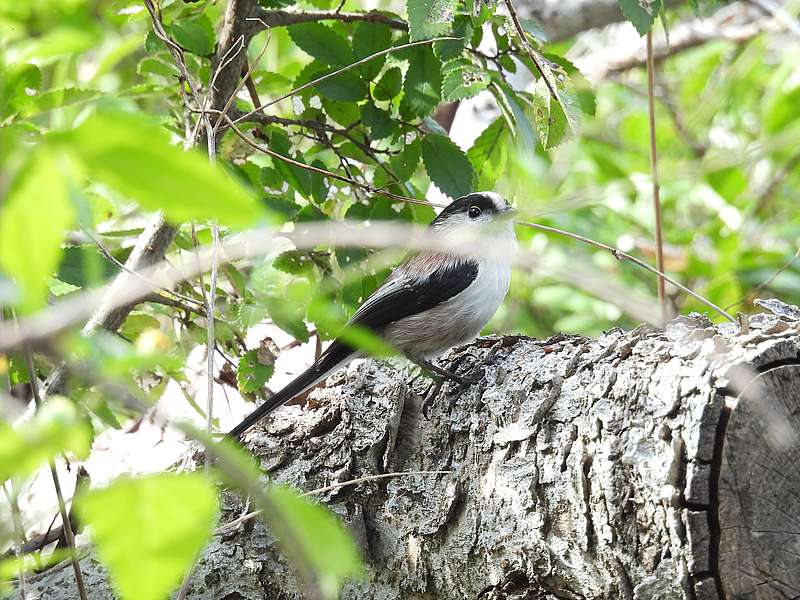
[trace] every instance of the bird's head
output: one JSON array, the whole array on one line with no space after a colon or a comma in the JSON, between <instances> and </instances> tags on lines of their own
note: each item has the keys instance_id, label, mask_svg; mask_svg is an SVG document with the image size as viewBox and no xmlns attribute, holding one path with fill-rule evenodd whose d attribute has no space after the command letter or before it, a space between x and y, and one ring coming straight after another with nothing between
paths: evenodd
<instances>
[{"instance_id":1,"label":"bird's head","mask_svg":"<svg viewBox=\"0 0 800 600\"><path fill-rule=\"evenodd\" d=\"M450 233L486 231L487 232L498 231L513 232L513 217L517 214L517 210L510 206L504 198L493 192L475 192L459 198L446 207L442 211L431 224L433 228Z\"/></svg>"}]
</instances>

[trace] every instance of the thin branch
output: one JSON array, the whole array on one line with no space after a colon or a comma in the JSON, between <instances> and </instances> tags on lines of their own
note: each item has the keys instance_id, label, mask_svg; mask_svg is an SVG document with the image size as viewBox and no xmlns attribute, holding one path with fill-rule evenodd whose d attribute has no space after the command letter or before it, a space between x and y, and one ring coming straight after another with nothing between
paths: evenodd
<instances>
[{"instance_id":1,"label":"thin branch","mask_svg":"<svg viewBox=\"0 0 800 600\"><path fill-rule=\"evenodd\" d=\"M217 255L219 243L219 229L215 223L212 227L211 262L210 288L207 297L207 346L207 406L206 433L209 437L212 435L214 402L213 396L214 388L214 353L215 341L214 314L214 307L216 292L218 269ZM205 468L207 472L210 467L210 458L206 454L205 461Z\"/></svg>"},{"instance_id":2,"label":"thin branch","mask_svg":"<svg viewBox=\"0 0 800 600\"><path fill-rule=\"evenodd\" d=\"M424 45L429 45L435 42L442 41L452 41L462 39L448 36L413 42L399 45L382 50L348 65L316 78L257 108L239 117L236 121L237 123L258 112L262 111L271 106L317 84L370 61L376 58L413 47Z\"/></svg>"},{"instance_id":3,"label":"thin branch","mask_svg":"<svg viewBox=\"0 0 800 600\"><path fill-rule=\"evenodd\" d=\"M749 295L756 294L769 287L775 279L794 264L800 256L800 246L793 256L779 268L767 279L753 288L752 289ZM725 307L726 311L742 303L749 297L746 295L735 302Z\"/></svg>"},{"instance_id":4,"label":"thin branch","mask_svg":"<svg viewBox=\"0 0 800 600\"><path fill-rule=\"evenodd\" d=\"M80 600L87 600L87 595L75 542L74 533L72 529L56 467L55 461L51 458L49 465L58 503L64 534L69 551ZM27 370L33 395L37 410L41 409L42 401L39 390L32 354L30 347L26 347L24 352Z\"/></svg>"},{"instance_id":5,"label":"thin branch","mask_svg":"<svg viewBox=\"0 0 800 600\"><path fill-rule=\"evenodd\" d=\"M350 13L337 10L331 11L306 11L298 12L283 10L273 10L260 8L250 20L250 33L256 33L264 28L286 26L300 23L333 20L344 22L361 22L380 23L401 31L408 31L408 24L401 19L392 15L376 11L366 12L356 12Z\"/></svg>"},{"instance_id":6,"label":"thin branch","mask_svg":"<svg viewBox=\"0 0 800 600\"><path fill-rule=\"evenodd\" d=\"M664 272L662 218L660 200L660 190L658 174L657 149L655 122L655 68L653 58L653 36L652 28L647 33L647 67L649 134L650 165L651 169L655 238L656 266L659 271ZM662 318L666 321L668 317L665 282L663 276L659 275L657 279L657 286L659 302L662 313Z\"/></svg>"},{"instance_id":7,"label":"thin branch","mask_svg":"<svg viewBox=\"0 0 800 600\"><path fill-rule=\"evenodd\" d=\"M698 294L656 268L633 256L622 251L617 248L568 231L535 223L521 222L516 222L517 224L539 230L544 232L551 233L576 240L581 242L610 252L613 256L619 260L625 259L642 268L658 276L662 277L668 282L713 310L731 322L736 322L734 318L724 310L709 300Z\"/></svg>"},{"instance_id":8,"label":"thin branch","mask_svg":"<svg viewBox=\"0 0 800 600\"><path fill-rule=\"evenodd\" d=\"M800 22L795 18L784 10L782 6L770 0L746 0L750 3L756 6L766 14L774 18L777 22L788 30L797 37L800 38Z\"/></svg>"},{"instance_id":9,"label":"thin branch","mask_svg":"<svg viewBox=\"0 0 800 600\"><path fill-rule=\"evenodd\" d=\"M372 481L390 478L420 475L430 475L449 474L453 471L445 470L434 470L430 471L419 471L395 472L365 476L358 478L325 486L302 493L301 496L306 497L321 494L330 491L356 485L367 482ZM261 510L256 510L247 513L215 529L212 535L216 536L223 535L234 530L243 523L248 521L261 514Z\"/></svg>"},{"instance_id":10,"label":"thin branch","mask_svg":"<svg viewBox=\"0 0 800 600\"><path fill-rule=\"evenodd\" d=\"M27 600L27 586L24 559L25 534L16 493L13 487L13 482L8 482L11 487L11 492L9 492L4 483L2 487L12 512L12 519L13 525L17 538L15 554L19 561L18 572L20 600Z\"/></svg>"}]
</instances>

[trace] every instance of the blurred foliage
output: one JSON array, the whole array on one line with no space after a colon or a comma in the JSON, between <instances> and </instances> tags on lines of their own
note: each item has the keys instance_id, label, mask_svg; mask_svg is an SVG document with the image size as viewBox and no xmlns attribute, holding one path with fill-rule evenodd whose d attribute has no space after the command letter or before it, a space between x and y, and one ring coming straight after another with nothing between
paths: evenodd
<instances>
[{"instance_id":1,"label":"blurred foliage","mask_svg":"<svg viewBox=\"0 0 800 600\"><path fill-rule=\"evenodd\" d=\"M241 229L347 218L428 223L435 214L431 207L391 200L323 175L319 168L404 197L425 198L432 184L450 198L475 190L496 189L515 203L526 217L609 243L653 261L646 81L642 68L614 74L592 87L566 57L576 53L570 40L548 45L538 24L524 20L527 40L557 94L555 98L512 27L490 2L419 0L381 5L387 19L408 22L408 31L381 22L308 22L257 34L248 48L253 90L262 103L379 51L438 36L456 37L394 51L316 83L237 125L250 140L295 163L257 151L221 122L216 165L208 162L205 149L181 150L202 125L183 103L189 90L139 0L0 0L0 299L4 319L25 315L114 278L155 209L179 228L170 251L174 265L192 261L197 247L210 244L212 220L225 240ZM657 132L668 272L717 304L747 311L754 295L779 295L787 302L800 303L800 261L782 269L797 251L800 229L794 197L800 185L800 156L796 148L800 94L796 41L771 32L740 44L714 40L660 62L657 86ZM120 384L150 403L158 399L169 381L184 383L187 356L206 337L205 295L214 294L217 347L228 360L219 378L249 398L262 393L274 372L275 347L246 345L247 328L269 320L300 342L330 338L388 273L385 262L369 251L321 246L307 251L291 250L222 267L217 290L198 277L138 305L116 335L65 336L58 347L87 373ZM173 589L209 537L216 510L210 479L171 475L117 481L86 499L83 513L121 593L136 598L158 598ZM655 305L653 276L594 249L519 227L522 249L536 255L537 271L515 273L509 297L486 331L546 336L561 330L592 335L613 326L632 327L638 323L631 297ZM0 420L0 471L17 485L39 465L59 454L84 457L94 431L118 426L134 412L90 381L72 380L67 398L52 399L33 421L16 429ZM357 553L334 517L281 488L273 491L273 509L287 524L282 537L300 566L308 568L327 597L334 597L342 579L359 571ZM166 33L184 49L187 69L205 97L225 1L160 2ZM492 100L497 112L469 149L459 148L432 117L443 102L465 100L480 94ZM662 3L620 0L625 14L642 34L657 20ZM30 381L23 360L15 353L0 357L0 390ZM254 109L252 91L244 88L230 109L234 120ZM675 309L684 312L703 308L680 294L670 294ZM36 355L38 375L45 378L54 367L51 358ZM137 527L120 522L123 505L138 510ZM291 10L336 8L331 0L315 0ZM382 352L370 337L354 332L354 342ZM265 9L294 5L291 0L263 0ZM693 16L688 6L662 22ZM345 10L364 10L355 0L347 0ZM155 510L169 496L171 512ZM511 81L531 80L522 91Z\"/></svg>"}]
</instances>

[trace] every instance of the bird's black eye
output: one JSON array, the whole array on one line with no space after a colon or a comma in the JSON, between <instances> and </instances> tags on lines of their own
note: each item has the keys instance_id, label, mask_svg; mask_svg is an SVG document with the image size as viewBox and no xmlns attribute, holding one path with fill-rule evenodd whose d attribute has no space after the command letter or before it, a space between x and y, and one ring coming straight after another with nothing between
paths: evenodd
<instances>
[{"instance_id":1,"label":"bird's black eye","mask_svg":"<svg viewBox=\"0 0 800 600\"><path fill-rule=\"evenodd\" d=\"M477 218L482 214L482 210L477 206L473 206L475 205L469 207L468 213L469 217L473 219Z\"/></svg>"}]
</instances>

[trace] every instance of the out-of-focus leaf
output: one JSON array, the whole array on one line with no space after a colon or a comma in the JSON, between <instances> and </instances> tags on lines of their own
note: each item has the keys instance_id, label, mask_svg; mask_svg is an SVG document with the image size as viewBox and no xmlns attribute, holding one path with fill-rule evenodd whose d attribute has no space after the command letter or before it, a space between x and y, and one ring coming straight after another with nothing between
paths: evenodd
<instances>
[{"instance_id":1,"label":"out-of-focus leaf","mask_svg":"<svg viewBox=\"0 0 800 600\"><path fill-rule=\"evenodd\" d=\"M0 267L8 275L16 280L21 295L18 305L20 312L29 312L42 306L46 298L49 277L55 272L61 257L61 245L66 229L70 227L74 219L74 210L68 196L68 183L53 152L45 147L40 147L21 171L0 211Z\"/></svg>"},{"instance_id":2,"label":"out-of-focus leaf","mask_svg":"<svg viewBox=\"0 0 800 600\"><path fill-rule=\"evenodd\" d=\"M341 68L356 61L350 45L346 39L337 33L331 28L318 22L309 22L292 25L288 27L289 34L295 44L308 54L323 64Z\"/></svg>"},{"instance_id":3,"label":"out-of-focus leaf","mask_svg":"<svg viewBox=\"0 0 800 600\"><path fill-rule=\"evenodd\" d=\"M282 542L296 548L305 568L310 569L317 579L321 589L326 598L337 598L342 583L347 579L359 575L362 569L360 555L357 547L339 520L323 507L307 499L303 498L294 490L281 486L272 486L269 491L269 498L280 515L282 525L280 531L285 533Z\"/></svg>"},{"instance_id":4,"label":"out-of-focus leaf","mask_svg":"<svg viewBox=\"0 0 800 600\"><path fill-rule=\"evenodd\" d=\"M61 397L53 397L48 400L30 421L25 422L13 429L6 421L0 420L0 483L12 476L24 477L33 472L48 460L63 452L73 453L80 458L85 458L91 446L91 430L71 402Z\"/></svg>"},{"instance_id":5,"label":"out-of-focus leaf","mask_svg":"<svg viewBox=\"0 0 800 600\"><path fill-rule=\"evenodd\" d=\"M161 600L178 585L199 552L208 541L217 518L217 497L215 487L199 473L163 473L139 478L120 477L106 488L91 491L76 503L82 521L91 527L99 556L107 568L122 597L139 600Z\"/></svg>"},{"instance_id":6,"label":"out-of-focus leaf","mask_svg":"<svg viewBox=\"0 0 800 600\"><path fill-rule=\"evenodd\" d=\"M448 62L443 67L442 98L447 101L455 101L470 98L487 88L490 78L483 70L466 60Z\"/></svg>"},{"instance_id":7,"label":"out-of-focus leaf","mask_svg":"<svg viewBox=\"0 0 800 600\"><path fill-rule=\"evenodd\" d=\"M63 256L56 275L60 280L78 287L85 287L109 278L119 272L119 268L100 253L94 245L69 246L63 250Z\"/></svg>"},{"instance_id":8,"label":"out-of-focus leaf","mask_svg":"<svg viewBox=\"0 0 800 600\"><path fill-rule=\"evenodd\" d=\"M474 172L471 164L462 150L447 137L439 134L429 134L422 139L422 155L425 168L432 182L445 194L454 199L474 191Z\"/></svg>"},{"instance_id":9,"label":"out-of-focus leaf","mask_svg":"<svg viewBox=\"0 0 800 600\"><path fill-rule=\"evenodd\" d=\"M93 180L102 182L137 201L147 210L163 210L169 219L176 222L211 219L232 227L251 226L268 215L256 198L224 171L211 165L199 152L184 151L170 144L166 132L140 116L121 112L102 112L96 114L74 130L63 135L82 162L85 170Z\"/></svg>"},{"instance_id":10,"label":"out-of-focus leaf","mask_svg":"<svg viewBox=\"0 0 800 600\"><path fill-rule=\"evenodd\" d=\"M215 38L214 30L210 20L204 13L197 17L189 19L181 19L173 23L169 27L169 31L172 35L173 39L181 46L188 51L201 56L209 56L214 52Z\"/></svg>"},{"instance_id":11,"label":"out-of-focus leaf","mask_svg":"<svg viewBox=\"0 0 800 600\"><path fill-rule=\"evenodd\" d=\"M391 46L391 30L388 25L378 23L362 22L357 25L353 34L353 47L354 59L359 60L365 58ZM371 81L379 74L386 59L385 55L371 60L359 67L360 72L367 81Z\"/></svg>"},{"instance_id":12,"label":"out-of-focus leaf","mask_svg":"<svg viewBox=\"0 0 800 600\"><path fill-rule=\"evenodd\" d=\"M407 70L403 87L404 93L400 108L401 114L406 117L426 116L441 102L441 87L442 81L441 64L429 46L423 46L411 54L409 66Z\"/></svg>"},{"instance_id":13,"label":"out-of-focus leaf","mask_svg":"<svg viewBox=\"0 0 800 600\"><path fill-rule=\"evenodd\" d=\"M443 34L449 31L455 12L456 0L406 0L409 24L410 41L432 38Z\"/></svg>"},{"instance_id":14,"label":"out-of-focus leaf","mask_svg":"<svg viewBox=\"0 0 800 600\"><path fill-rule=\"evenodd\" d=\"M237 384L239 389L242 393L248 394L253 393L263 388L274 372L274 363L270 364L261 364L258 359L257 350L253 349L246 352L240 358L236 373Z\"/></svg>"},{"instance_id":15,"label":"out-of-focus leaf","mask_svg":"<svg viewBox=\"0 0 800 600\"><path fill-rule=\"evenodd\" d=\"M771 134L775 134L779 132L789 124L797 121L800 111L800 84L791 88L787 91L780 89L775 93L767 97L764 103L763 112L764 127L767 133Z\"/></svg>"}]
</instances>

